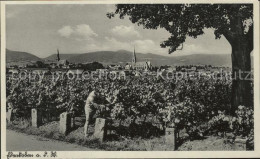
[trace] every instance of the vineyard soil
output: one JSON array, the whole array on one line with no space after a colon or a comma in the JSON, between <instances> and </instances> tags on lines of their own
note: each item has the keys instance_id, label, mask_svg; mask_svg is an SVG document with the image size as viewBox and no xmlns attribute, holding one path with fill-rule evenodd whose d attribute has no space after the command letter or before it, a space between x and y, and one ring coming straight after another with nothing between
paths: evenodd
<instances>
[{"instance_id":1,"label":"vineyard soil","mask_svg":"<svg viewBox=\"0 0 260 159\"><path fill-rule=\"evenodd\" d=\"M57 143L53 144L53 142L68 142L64 145L74 144L73 145L77 144L79 147L73 147L67 146L67 150L71 151L76 150L82 150L95 149L112 151L119 150L127 151L139 150L148 151L155 150L160 151L167 150L171 150L169 146L165 144L164 137L155 137L147 139L137 138L124 138L109 140L103 143L99 143L98 141L93 138L89 137L88 139L84 140L83 127L79 127L71 132L66 136L64 136L59 133L58 126L59 122L57 121L52 122L39 127L40 128L35 128L28 126L27 122L23 120L23 124L19 123L20 124L8 124L8 132L13 130L27 134L31 135L39 136L33 139L36 140L48 138L45 147L60 145ZM178 151L213 151L220 150L222 151L239 150L234 148L231 144L225 142L226 140L225 138L213 136L208 136L207 138L200 140L186 141L178 147ZM13 140L7 137L7 143L13 142L11 141ZM93 132L93 126L91 126L90 131ZM32 142L37 144L37 140ZM43 143L41 140L38 144ZM21 150L20 148L16 150Z\"/></svg>"},{"instance_id":2,"label":"vineyard soil","mask_svg":"<svg viewBox=\"0 0 260 159\"><path fill-rule=\"evenodd\" d=\"M72 151L92 151L95 149L92 149L74 144L66 143L59 141L31 135L28 135L10 130L7 130L6 135L7 133L7 143L6 147L7 151L54 151L52 150L59 151L65 151L63 150Z\"/></svg>"}]
</instances>

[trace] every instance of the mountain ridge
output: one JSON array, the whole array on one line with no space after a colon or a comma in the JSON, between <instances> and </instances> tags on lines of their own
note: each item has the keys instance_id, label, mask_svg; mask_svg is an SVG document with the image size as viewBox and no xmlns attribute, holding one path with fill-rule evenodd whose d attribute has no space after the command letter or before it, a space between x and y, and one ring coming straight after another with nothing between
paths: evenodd
<instances>
[{"instance_id":1,"label":"mountain ridge","mask_svg":"<svg viewBox=\"0 0 260 159\"><path fill-rule=\"evenodd\" d=\"M196 54L177 56L172 57L168 56L159 55L151 53L136 53L137 61L143 61L150 60L153 66L170 65L205 65L224 66L231 67L231 54ZM67 60L73 63L87 63L96 61L105 64L125 64L131 62L132 56L132 52L124 50L120 50L116 51L98 51L85 53L71 54L60 54L60 60ZM33 56L28 56L27 61L33 59L44 61L52 60L56 60L56 54L51 55L45 58L40 58L34 55L28 53L25 55L31 55ZM10 52L16 52L16 51L12 51L7 49L6 56L7 54L7 62L12 60L13 56L9 56ZM21 52L17 51L16 56L15 59L26 59L24 58L19 58L19 53L25 53L27 52Z\"/></svg>"},{"instance_id":2,"label":"mountain ridge","mask_svg":"<svg viewBox=\"0 0 260 159\"><path fill-rule=\"evenodd\" d=\"M27 61L42 61L42 59L30 53L26 52L18 51L14 51L7 49L6 50L6 62L12 62Z\"/></svg>"}]
</instances>

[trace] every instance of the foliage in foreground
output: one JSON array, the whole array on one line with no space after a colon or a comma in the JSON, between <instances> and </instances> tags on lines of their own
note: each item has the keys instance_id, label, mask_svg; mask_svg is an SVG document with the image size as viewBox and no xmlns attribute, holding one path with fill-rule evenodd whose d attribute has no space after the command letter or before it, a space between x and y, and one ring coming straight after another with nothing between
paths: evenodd
<instances>
[{"instance_id":1,"label":"foliage in foreground","mask_svg":"<svg viewBox=\"0 0 260 159\"><path fill-rule=\"evenodd\" d=\"M110 113L106 114L106 117L119 121L119 125L127 127L132 126L132 130L138 130L130 133L120 133L120 135L141 136L147 136L148 132L152 136L157 134L151 133L150 129L157 127L162 130L166 127L175 127L177 131L185 130L189 135L190 139L196 139L216 131L223 132L232 132L236 135L241 135L249 137L250 133L253 128L253 112L251 108L240 106L234 117L230 117L230 105L231 81L227 79L206 79L202 78L195 80L189 79L180 81L168 80L163 80L148 76L145 78L132 78L127 81L123 80L104 81L100 80L78 80L60 79L54 82L48 79L36 83L20 80L17 83L11 80L7 80L7 105L17 111L16 116L26 118L30 118L30 112L31 108L37 108L45 110L52 113L52 115L57 117L61 112L66 111L76 110L78 116L83 115L85 101L88 95L93 88L100 88L104 93L104 98L99 99L100 104L104 103L105 99L111 103L110 109ZM147 131L138 132L143 126ZM152 124L148 127L146 127L148 122Z\"/></svg>"}]
</instances>

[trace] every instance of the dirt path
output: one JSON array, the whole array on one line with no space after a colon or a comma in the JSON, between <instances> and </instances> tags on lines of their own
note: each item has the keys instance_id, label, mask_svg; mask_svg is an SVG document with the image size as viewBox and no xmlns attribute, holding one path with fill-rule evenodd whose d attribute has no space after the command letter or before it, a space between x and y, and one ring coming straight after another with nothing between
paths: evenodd
<instances>
[{"instance_id":1,"label":"dirt path","mask_svg":"<svg viewBox=\"0 0 260 159\"><path fill-rule=\"evenodd\" d=\"M10 130L6 130L6 135L7 133L6 139L6 143L7 143L6 147L7 151L97 151L97 150L77 145L59 141L49 139L41 137L30 135L28 135Z\"/></svg>"}]
</instances>

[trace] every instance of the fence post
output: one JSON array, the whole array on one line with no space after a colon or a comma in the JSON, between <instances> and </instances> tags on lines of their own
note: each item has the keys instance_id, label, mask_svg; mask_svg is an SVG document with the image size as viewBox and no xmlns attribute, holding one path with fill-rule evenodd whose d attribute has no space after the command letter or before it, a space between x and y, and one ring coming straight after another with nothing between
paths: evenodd
<instances>
[{"instance_id":1,"label":"fence post","mask_svg":"<svg viewBox=\"0 0 260 159\"><path fill-rule=\"evenodd\" d=\"M105 140L107 131L107 123L106 119L101 118L97 118L95 123L95 127L94 134L93 136L98 139L99 139L99 141L103 142Z\"/></svg>"},{"instance_id":2,"label":"fence post","mask_svg":"<svg viewBox=\"0 0 260 159\"><path fill-rule=\"evenodd\" d=\"M40 115L42 115L40 110L38 109L33 108L31 111L32 125L32 127L37 127L38 128L42 123L42 116Z\"/></svg>"},{"instance_id":3,"label":"fence post","mask_svg":"<svg viewBox=\"0 0 260 159\"><path fill-rule=\"evenodd\" d=\"M165 133L165 143L169 146L170 146L172 150L176 150L176 134L175 130L176 132L175 128L166 128Z\"/></svg>"},{"instance_id":4,"label":"fence post","mask_svg":"<svg viewBox=\"0 0 260 159\"><path fill-rule=\"evenodd\" d=\"M69 132L71 128L71 114L66 112L65 112L61 114L60 117L60 133L65 134L63 135L67 135Z\"/></svg>"},{"instance_id":5,"label":"fence post","mask_svg":"<svg viewBox=\"0 0 260 159\"><path fill-rule=\"evenodd\" d=\"M71 119L71 128L75 128L75 116L72 116Z\"/></svg>"},{"instance_id":6,"label":"fence post","mask_svg":"<svg viewBox=\"0 0 260 159\"><path fill-rule=\"evenodd\" d=\"M9 123L13 121L13 115L14 117L13 110L14 109L8 109L8 112L6 114L7 122Z\"/></svg>"},{"instance_id":7,"label":"fence post","mask_svg":"<svg viewBox=\"0 0 260 159\"><path fill-rule=\"evenodd\" d=\"M236 138L234 141L234 149L237 150L246 151L246 139L240 138Z\"/></svg>"}]
</instances>

